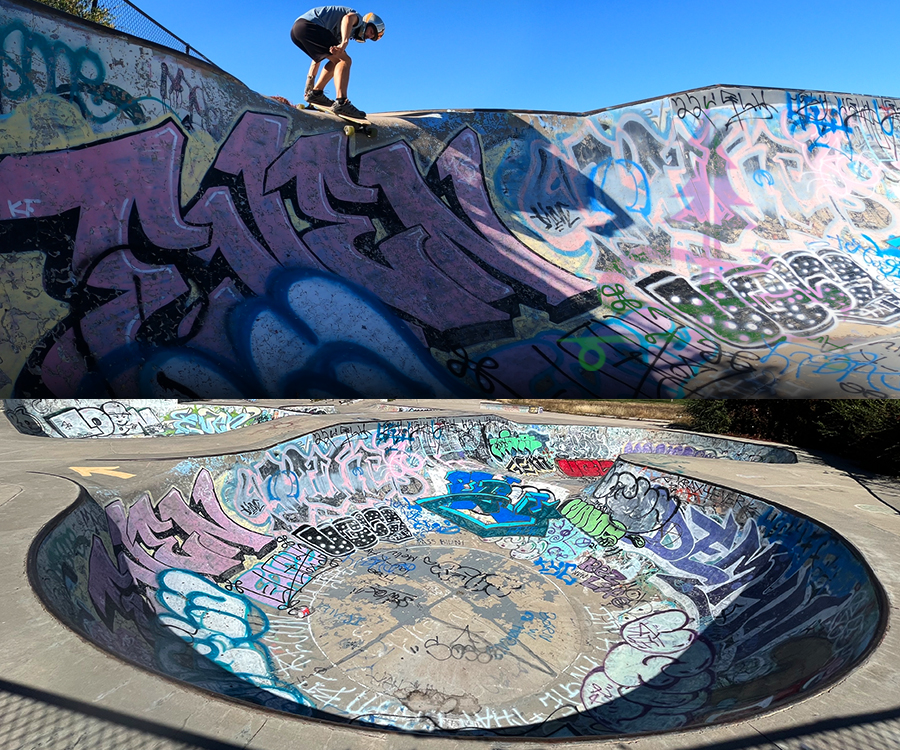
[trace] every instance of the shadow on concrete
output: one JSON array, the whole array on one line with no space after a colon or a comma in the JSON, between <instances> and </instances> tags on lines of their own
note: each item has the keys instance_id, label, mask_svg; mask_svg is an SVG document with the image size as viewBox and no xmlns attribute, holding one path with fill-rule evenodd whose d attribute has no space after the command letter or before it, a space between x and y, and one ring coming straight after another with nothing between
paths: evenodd
<instances>
[{"instance_id":1,"label":"shadow on concrete","mask_svg":"<svg viewBox=\"0 0 900 750\"><path fill-rule=\"evenodd\" d=\"M702 743L692 746L689 750L758 750L765 748L776 748L780 750L823 750L827 749L854 750L896 750L900 745L900 708L825 720L755 737L715 743Z\"/></svg>"},{"instance_id":2,"label":"shadow on concrete","mask_svg":"<svg viewBox=\"0 0 900 750\"><path fill-rule=\"evenodd\" d=\"M247 744L236 745L131 716L124 713L0 679L0 748L38 747L42 750L62 750L66 748L81 747L102 750L246 750ZM846 750L895 750L900 744L900 708L826 720L760 736L715 743L699 742L688 750L793 750L835 748ZM532 742L526 747L537 748L541 746Z\"/></svg>"},{"instance_id":3,"label":"shadow on concrete","mask_svg":"<svg viewBox=\"0 0 900 750\"><path fill-rule=\"evenodd\" d=\"M50 750L79 747L101 750L112 748L119 750L147 750L151 748L221 750L243 750L247 745L236 745L219 741L187 731L181 730L81 701L0 679L0 748L38 748Z\"/></svg>"},{"instance_id":4,"label":"shadow on concrete","mask_svg":"<svg viewBox=\"0 0 900 750\"><path fill-rule=\"evenodd\" d=\"M872 495L874 499L896 513L900 513L900 477L879 474L869 469L861 467L850 460L824 452L808 450L811 459L818 463L831 466L845 472L856 481Z\"/></svg>"}]
</instances>

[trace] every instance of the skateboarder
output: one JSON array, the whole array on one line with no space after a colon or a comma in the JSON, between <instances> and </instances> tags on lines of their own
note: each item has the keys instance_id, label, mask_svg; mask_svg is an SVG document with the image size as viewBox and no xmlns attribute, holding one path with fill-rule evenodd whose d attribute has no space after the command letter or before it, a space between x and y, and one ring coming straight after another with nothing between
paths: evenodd
<instances>
[{"instance_id":1,"label":"skateboarder","mask_svg":"<svg viewBox=\"0 0 900 750\"><path fill-rule=\"evenodd\" d=\"M352 105L347 97L351 60L345 49L351 39L361 42L380 39L384 33L385 26L381 18L372 12L364 16L351 8L342 6L322 6L309 11L296 20L291 31L291 40L312 59L305 94L306 101L311 104L330 107L335 114L356 118L364 119L366 114ZM324 94L324 88L333 78L335 82L336 100L332 100ZM320 63L324 60L328 60L317 80L316 76Z\"/></svg>"}]
</instances>

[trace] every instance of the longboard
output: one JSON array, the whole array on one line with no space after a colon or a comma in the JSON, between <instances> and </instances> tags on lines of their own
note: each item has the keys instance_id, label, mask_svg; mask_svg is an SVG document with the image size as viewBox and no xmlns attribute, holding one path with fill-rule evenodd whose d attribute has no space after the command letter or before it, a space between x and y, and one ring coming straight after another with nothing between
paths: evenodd
<instances>
[{"instance_id":1,"label":"longboard","mask_svg":"<svg viewBox=\"0 0 900 750\"><path fill-rule=\"evenodd\" d=\"M316 104L306 104L307 108L317 110L337 117L348 123L343 129L345 133L348 137L352 137L356 132L360 132L370 138L374 138L377 134L377 128L371 122L366 119L355 118L335 113L331 108Z\"/></svg>"}]
</instances>

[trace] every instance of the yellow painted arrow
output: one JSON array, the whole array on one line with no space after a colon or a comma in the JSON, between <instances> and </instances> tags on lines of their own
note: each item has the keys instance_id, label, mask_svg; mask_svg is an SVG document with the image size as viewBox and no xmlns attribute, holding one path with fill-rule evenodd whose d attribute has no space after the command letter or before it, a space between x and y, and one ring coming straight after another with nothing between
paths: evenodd
<instances>
[{"instance_id":1,"label":"yellow painted arrow","mask_svg":"<svg viewBox=\"0 0 900 750\"><path fill-rule=\"evenodd\" d=\"M125 479L131 478L136 475L118 471L118 466L104 467L68 467L83 477L89 477L95 474L110 476Z\"/></svg>"}]
</instances>

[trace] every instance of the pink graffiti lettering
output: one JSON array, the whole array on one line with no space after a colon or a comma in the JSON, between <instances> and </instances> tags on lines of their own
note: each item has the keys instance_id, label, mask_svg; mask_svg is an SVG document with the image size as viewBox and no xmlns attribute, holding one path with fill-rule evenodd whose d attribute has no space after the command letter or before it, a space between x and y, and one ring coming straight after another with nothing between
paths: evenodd
<instances>
[{"instance_id":1,"label":"pink graffiti lettering","mask_svg":"<svg viewBox=\"0 0 900 750\"><path fill-rule=\"evenodd\" d=\"M236 524L221 509L209 470L203 469L197 473L189 502L174 488L166 494L154 509L149 495L145 494L128 510L119 499L107 507L106 512L113 544L119 552L119 570L129 569L135 579L155 589L157 574L168 568L184 569L223 580L240 568L245 555L263 556L277 543L272 537L251 531Z\"/></svg>"}]
</instances>

